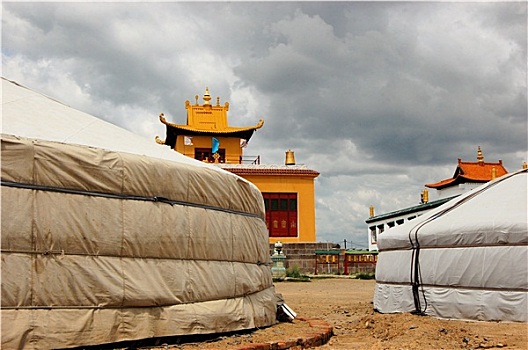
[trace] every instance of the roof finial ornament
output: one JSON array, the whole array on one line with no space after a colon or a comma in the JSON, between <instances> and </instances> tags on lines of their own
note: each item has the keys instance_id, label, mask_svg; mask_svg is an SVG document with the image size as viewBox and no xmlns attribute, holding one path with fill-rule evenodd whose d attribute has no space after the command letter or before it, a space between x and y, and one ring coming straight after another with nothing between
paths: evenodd
<instances>
[{"instance_id":1,"label":"roof finial ornament","mask_svg":"<svg viewBox=\"0 0 528 350\"><path fill-rule=\"evenodd\" d=\"M294 153L290 148L287 152L286 150L285 165L295 165L295 162Z\"/></svg>"},{"instance_id":2,"label":"roof finial ornament","mask_svg":"<svg viewBox=\"0 0 528 350\"><path fill-rule=\"evenodd\" d=\"M478 146L477 155L477 161L480 163L478 164L483 164L484 160L484 157L480 146Z\"/></svg>"},{"instance_id":3,"label":"roof finial ornament","mask_svg":"<svg viewBox=\"0 0 528 350\"><path fill-rule=\"evenodd\" d=\"M204 103L204 105L210 105L210 103L211 97L207 86L205 92L205 93L203 97Z\"/></svg>"}]
</instances>

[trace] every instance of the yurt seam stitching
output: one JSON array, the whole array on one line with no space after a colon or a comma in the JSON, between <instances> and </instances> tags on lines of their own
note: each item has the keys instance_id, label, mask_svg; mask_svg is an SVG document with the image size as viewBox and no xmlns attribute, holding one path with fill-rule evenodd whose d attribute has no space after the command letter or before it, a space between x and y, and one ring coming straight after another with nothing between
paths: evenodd
<instances>
[{"instance_id":1,"label":"yurt seam stitching","mask_svg":"<svg viewBox=\"0 0 528 350\"><path fill-rule=\"evenodd\" d=\"M263 289L248 293L227 297L215 299L210 299L196 300L185 302L165 304L141 305L69 305L32 305L2 306L0 310L14 310L19 309L30 310L43 309L48 310L55 309L59 310L70 309L92 309L96 310L107 309L135 309L139 308L143 309L150 308L164 308L177 307L183 305L188 305L213 302L221 302L231 300L242 300L250 296L256 295L273 287L268 287Z\"/></svg>"},{"instance_id":2,"label":"yurt seam stitching","mask_svg":"<svg viewBox=\"0 0 528 350\"><path fill-rule=\"evenodd\" d=\"M256 262L240 260L227 260L204 258L191 257L187 258L175 257L160 257L146 256L124 255L115 255L95 253L96 254L82 253L69 253L62 250L48 250L40 251L34 250L34 251L19 249L1 249L0 252L2 253L21 254L44 255L78 256L95 257L134 259L139 258L149 260L167 260L190 261L222 262L231 264L236 263L247 265L270 266L272 263L257 261Z\"/></svg>"},{"instance_id":3,"label":"yurt seam stitching","mask_svg":"<svg viewBox=\"0 0 528 350\"><path fill-rule=\"evenodd\" d=\"M32 205L31 209L32 211L31 234L31 245L32 249L36 249L37 244L36 241L37 229L36 220L37 197L33 191L31 198L32 198ZM30 296L31 304L35 304L37 299L36 296L36 290L35 286L37 278L36 275L36 269L37 259L35 256L31 256L31 281L30 283L31 287ZM28 338L27 342L34 346L39 342L32 329L38 328L37 316L35 312L30 312L30 327L32 331L28 333ZM30 151L32 156L31 159L31 177L34 181L37 177L37 174L35 162L35 140L30 141L31 146Z\"/></svg>"},{"instance_id":4,"label":"yurt seam stitching","mask_svg":"<svg viewBox=\"0 0 528 350\"><path fill-rule=\"evenodd\" d=\"M441 245L433 246L435 245L419 246L420 250L438 249L457 248L478 248L493 247L516 246L528 246L528 242L509 242L505 243L491 243L467 244L445 245ZM389 248L381 249L377 252L400 251L410 251L414 249L410 247L403 247L399 248Z\"/></svg>"},{"instance_id":5,"label":"yurt seam stitching","mask_svg":"<svg viewBox=\"0 0 528 350\"><path fill-rule=\"evenodd\" d=\"M0 180L2 186L29 189L72 194L92 196L127 200L145 201L158 202L173 205L179 205L219 211L233 214L262 219L260 215L253 213L246 212L233 209L229 209L211 205L178 200L173 200L159 196L144 196L120 194L90 191L75 189L62 188L50 186L21 183L10 181Z\"/></svg>"},{"instance_id":6,"label":"yurt seam stitching","mask_svg":"<svg viewBox=\"0 0 528 350\"><path fill-rule=\"evenodd\" d=\"M121 248L119 260L119 265L121 269L122 291L122 295L121 304L122 306L126 305L126 288L127 280L126 276L123 255L124 250L125 252L125 215L124 204L125 203L121 202L120 210L121 210L120 216L121 224ZM120 163L121 181L121 192L123 192L125 185L125 168L123 158L121 153L118 153L118 158ZM124 314L121 313L117 316L120 318L120 322L118 328L125 328L126 322L124 322L125 318Z\"/></svg>"},{"instance_id":7,"label":"yurt seam stitching","mask_svg":"<svg viewBox=\"0 0 528 350\"><path fill-rule=\"evenodd\" d=\"M520 292L524 292L524 293L528 292L528 289L524 288L510 288L488 287L466 286L443 284L434 284L422 283L419 285L423 287L434 288L445 288L467 290L474 290L493 291L497 291ZM408 286L412 286L412 282L405 282L407 283L400 282L382 281L376 280L376 283L380 284L393 285Z\"/></svg>"}]
</instances>

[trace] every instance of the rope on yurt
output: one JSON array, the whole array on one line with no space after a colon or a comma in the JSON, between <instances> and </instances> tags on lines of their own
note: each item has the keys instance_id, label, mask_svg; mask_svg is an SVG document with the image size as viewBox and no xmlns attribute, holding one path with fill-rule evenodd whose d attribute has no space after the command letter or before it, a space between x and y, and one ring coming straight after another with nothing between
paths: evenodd
<instances>
[{"instance_id":1,"label":"rope on yurt","mask_svg":"<svg viewBox=\"0 0 528 350\"><path fill-rule=\"evenodd\" d=\"M425 292L422 284L420 283L422 279L421 274L419 255L420 251L420 245L418 239L418 233L419 229L425 225L427 221L421 224L416 230L414 234L414 243L412 237L412 230L409 231L409 240L411 244L412 248L411 267L410 272L411 270L410 282L411 280L411 287L413 295L413 299L415 310L411 313L419 315L424 315L427 308L427 300L425 296ZM420 297L420 285L422 297L424 301L424 307L422 311Z\"/></svg>"},{"instance_id":2,"label":"rope on yurt","mask_svg":"<svg viewBox=\"0 0 528 350\"><path fill-rule=\"evenodd\" d=\"M527 168L523 170L503 176L490 183L486 186L466 196L458 201L453 205L441 211L435 215L425 220L411 229L408 235L412 250L411 263L411 274L410 278L415 310L411 313L421 315L425 315L427 308L427 301L423 284L421 283L422 279L421 273L419 256L420 250L420 245L418 237L418 231L430 222L453 210L482 192L494 186L510 177L521 173L528 172ZM424 308L422 309L420 297L420 291L424 302Z\"/></svg>"}]
</instances>

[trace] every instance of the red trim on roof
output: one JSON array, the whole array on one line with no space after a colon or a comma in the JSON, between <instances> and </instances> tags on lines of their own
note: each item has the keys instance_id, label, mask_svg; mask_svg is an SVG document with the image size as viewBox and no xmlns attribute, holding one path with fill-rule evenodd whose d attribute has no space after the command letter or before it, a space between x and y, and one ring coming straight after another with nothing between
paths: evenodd
<instances>
[{"instance_id":1,"label":"red trim on roof","mask_svg":"<svg viewBox=\"0 0 528 350\"><path fill-rule=\"evenodd\" d=\"M254 168L235 168L223 167L224 170L228 171L240 176L249 175L263 175L270 176L268 175L291 176L305 176L316 177L320 175L320 173L316 171L308 169L291 169L277 168L279 169L269 168L262 169Z\"/></svg>"},{"instance_id":2,"label":"red trim on roof","mask_svg":"<svg viewBox=\"0 0 528 350\"><path fill-rule=\"evenodd\" d=\"M442 188L447 187L452 184L456 181L456 178L450 178L431 184L427 184L424 186L431 188L438 188L438 189Z\"/></svg>"},{"instance_id":3,"label":"red trim on roof","mask_svg":"<svg viewBox=\"0 0 528 350\"><path fill-rule=\"evenodd\" d=\"M496 163L478 162L463 162L458 158L458 165L452 178L443 180L436 183L427 184L424 186L431 188L441 189L465 182L469 182L484 183L492 180L492 169L495 168L496 173L495 177L500 177L508 173L502 164L502 160Z\"/></svg>"},{"instance_id":4,"label":"red trim on roof","mask_svg":"<svg viewBox=\"0 0 528 350\"><path fill-rule=\"evenodd\" d=\"M458 163L461 170L461 176L469 180L478 181L484 181L486 182L492 180L492 169L495 168L496 172L496 177L499 177L508 173L503 166L501 160L497 163L482 163L462 162Z\"/></svg>"}]
</instances>

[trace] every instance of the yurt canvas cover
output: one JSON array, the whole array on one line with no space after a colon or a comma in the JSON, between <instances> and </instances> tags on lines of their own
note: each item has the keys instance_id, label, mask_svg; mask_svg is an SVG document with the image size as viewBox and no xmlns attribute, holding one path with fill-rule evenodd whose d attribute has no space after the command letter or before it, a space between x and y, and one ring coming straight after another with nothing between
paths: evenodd
<instances>
[{"instance_id":1,"label":"yurt canvas cover","mask_svg":"<svg viewBox=\"0 0 528 350\"><path fill-rule=\"evenodd\" d=\"M133 134L3 79L3 118L1 178L2 184L1 229L2 289L1 301L2 347L6 349L22 348L37 349L62 348L164 336L216 333L268 326L276 322L276 301L269 264L269 252L262 197L257 188L244 179L185 157ZM143 155L123 152L123 149L135 150ZM88 145L67 143L77 140ZM57 143L59 137L71 138Z\"/></svg>"},{"instance_id":2,"label":"yurt canvas cover","mask_svg":"<svg viewBox=\"0 0 528 350\"><path fill-rule=\"evenodd\" d=\"M374 300L374 308L383 313L414 312L445 318L476 320L528 321L528 290L527 169L503 176L458 197L412 221L384 232L378 239L379 254L376 271L376 284Z\"/></svg>"}]
</instances>

